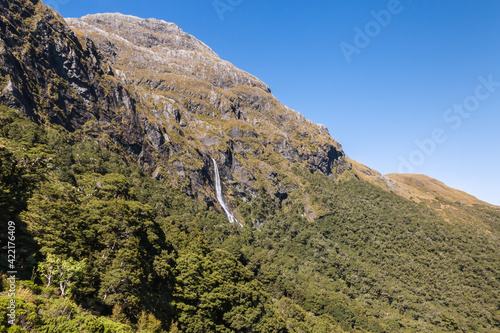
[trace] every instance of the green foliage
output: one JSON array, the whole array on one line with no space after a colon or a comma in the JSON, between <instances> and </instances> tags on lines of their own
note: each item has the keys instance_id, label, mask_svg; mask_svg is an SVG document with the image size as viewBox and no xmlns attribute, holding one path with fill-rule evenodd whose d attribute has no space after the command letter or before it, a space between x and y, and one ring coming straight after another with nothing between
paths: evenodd
<instances>
[{"instance_id":1,"label":"green foliage","mask_svg":"<svg viewBox=\"0 0 500 333\"><path fill-rule=\"evenodd\" d=\"M79 245L77 241L85 231L83 223L80 217L80 199L75 188L69 184L55 181L42 183L28 201L28 209L21 214L22 220L28 224L28 228L41 248L42 254L53 253L57 253L67 256L74 252L73 248L77 248L80 252L84 251Z\"/></svg>"},{"instance_id":2,"label":"green foliage","mask_svg":"<svg viewBox=\"0 0 500 333\"><path fill-rule=\"evenodd\" d=\"M178 319L183 332L284 332L283 323L278 320L273 322L274 313L259 283L253 279L252 274L228 252L221 250L216 250L205 256L189 252L180 256L177 261L176 272L176 286L174 296L174 305L182 315Z\"/></svg>"},{"instance_id":3,"label":"green foliage","mask_svg":"<svg viewBox=\"0 0 500 333\"><path fill-rule=\"evenodd\" d=\"M49 252L45 262L39 263L38 269L42 275L47 279L47 287L50 287L51 283L58 284L61 292L61 297L65 296L68 289L74 285L74 280L78 279L85 270L86 268L85 258L83 261L79 262L70 257L65 260Z\"/></svg>"},{"instance_id":4,"label":"green foliage","mask_svg":"<svg viewBox=\"0 0 500 333\"><path fill-rule=\"evenodd\" d=\"M162 325L161 321L156 318L153 314L142 311L141 316L139 319L137 327L137 332L140 333L159 333L163 330L161 330Z\"/></svg>"},{"instance_id":5,"label":"green foliage","mask_svg":"<svg viewBox=\"0 0 500 333\"><path fill-rule=\"evenodd\" d=\"M264 221L271 216L275 216L279 205L274 201L268 191L263 187L261 187L258 192L258 194L249 204L240 203L238 208L240 213L245 219L247 221L251 221L253 225L258 227Z\"/></svg>"},{"instance_id":6,"label":"green foliage","mask_svg":"<svg viewBox=\"0 0 500 333\"><path fill-rule=\"evenodd\" d=\"M23 245L19 252L19 269L28 281L21 281L16 301L19 306L18 325L8 328L5 315L0 318L0 331L45 332L370 332L500 332L500 257L498 250L500 215L496 210L469 206L466 211L481 219L483 227L445 222L428 208L354 179L334 182L329 178L298 168L294 169L311 202L323 215L311 223L302 216L303 208L280 205L262 187L255 199L238 207L240 214L255 226L242 228L228 223L224 216L189 198L167 184L148 177L106 139L91 140L80 132L69 133L56 126L39 127L14 111L0 107L0 201L2 219L16 221L17 235ZM0 296L0 308L6 306L8 298Z\"/></svg>"},{"instance_id":7,"label":"green foliage","mask_svg":"<svg viewBox=\"0 0 500 333\"><path fill-rule=\"evenodd\" d=\"M4 315L0 319L0 332L33 332L78 333L82 332L93 333L130 333L135 332L131 326L119 323L102 316L96 316L84 310L74 302L67 299L50 299L40 296L34 296L26 293L21 296L15 298L16 302L16 325L11 327L7 322ZM0 296L0 309L2 312L10 301L10 297Z\"/></svg>"},{"instance_id":8,"label":"green foliage","mask_svg":"<svg viewBox=\"0 0 500 333\"><path fill-rule=\"evenodd\" d=\"M500 257L497 250L497 235L479 232L474 226L452 225L439 219L430 209L381 190L363 181L352 180L333 183L326 177L304 173L310 187L307 193L315 193L314 202L328 208L327 214L313 223L294 217L267 224L261 228L252 247L247 255L259 268L257 278L266 285L276 299L287 295L305 310L317 315L327 315L342 325L343 330L363 330L378 332L399 330L450 331L454 330L473 331L498 331L499 324L491 314L497 312L500 286ZM486 218L485 222L495 224L495 220Z\"/></svg>"},{"instance_id":9,"label":"green foliage","mask_svg":"<svg viewBox=\"0 0 500 333\"><path fill-rule=\"evenodd\" d=\"M3 147L0 147L0 218L3 220L10 220L14 218L18 212L25 208L26 192L28 185L24 178L24 173L22 168L18 167L15 158L12 153Z\"/></svg>"},{"instance_id":10,"label":"green foliage","mask_svg":"<svg viewBox=\"0 0 500 333\"><path fill-rule=\"evenodd\" d=\"M37 248L36 244L30 236L25 224L17 218L21 212L26 209L27 203L32 191L40 181L44 178L47 171L47 153L43 145L44 139L43 131L39 130L32 122L21 116L19 112L0 106L0 218L2 222L2 227L0 231L0 242L1 246L0 261L0 270L3 272L7 271L7 221L14 221L16 226L15 236L17 242L24 245L17 249L17 260L16 264L20 271L19 277L28 279L33 269ZM14 137L21 141L13 141L8 137Z\"/></svg>"},{"instance_id":11,"label":"green foliage","mask_svg":"<svg viewBox=\"0 0 500 333\"><path fill-rule=\"evenodd\" d=\"M286 297L282 297L277 304L278 309L283 313L286 319L287 326L290 332L327 333L338 333L345 332L339 325L335 324L335 320L327 315L317 316L310 312L308 313L291 299Z\"/></svg>"},{"instance_id":12,"label":"green foliage","mask_svg":"<svg viewBox=\"0 0 500 333\"><path fill-rule=\"evenodd\" d=\"M25 223L39 250L38 277L47 286L36 302L49 303L52 315L44 317L39 310L28 313L39 321L26 327L31 331L38 327L39 331L70 332L80 329L90 332L106 331L106 323L133 325L138 332L157 332L167 330L173 322L172 331L199 332L199 326L222 332L240 332L250 330L257 332L279 332L284 330L284 323L275 312L271 300L250 272L238 261L240 253L234 226L229 226L223 217L164 184L149 178L138 169L129 165L117 154L85 139L81 140L78 132L71 134L54 127L43 128L30 123L36 133L31 140L4 135L9 148L5 150L6 154L18 155L25 141L43 156L53 156L54 162L50 168L35 167L34 171L40 176L19 211L19 219ZM67 314L52 297L63 296L71 304L78 304L110 318L87 316L83 319L63 320ZM28 120L15 114L14 119L9 118L11 127L20 126ZM189 260L196 260L200 268L194 272ZM11 174L23 176L14 163ZM228 244L230 252L216 249ZM11 209L17 198L5 204ZM217 244L212 245L209 239L218 239ZM57 294L51 284L60 288ZM28 300L26 307L32 306Z\"/></svg>"}]
</instances>

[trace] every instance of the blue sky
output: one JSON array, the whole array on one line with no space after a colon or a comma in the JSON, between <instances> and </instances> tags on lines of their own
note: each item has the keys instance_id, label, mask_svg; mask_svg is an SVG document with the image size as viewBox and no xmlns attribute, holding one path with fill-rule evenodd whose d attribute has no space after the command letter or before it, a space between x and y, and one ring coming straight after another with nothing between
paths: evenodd
<instances>
[{"instance_id":1,"label":"blue sky","mask_svg":"<svg viewBox=\"0 0 500 333\"><path fill-rule=\"evenodd\" d=\"M400 171L426 174L493 204L500 205L500 148L500 19L500 1L414 0L387 1L369 0L320 0L307 2L303 0L144 0L140 1L120 0L45 0L65 17L76 17L99 12L119 12L146 18L153 17L175 23L208 45L224 59L253 74L269 85L274 95L283 103L300 112L313 121L327 126L332 136L341 143L349 156L385 174Z\"/></svg>"}]
</instances>

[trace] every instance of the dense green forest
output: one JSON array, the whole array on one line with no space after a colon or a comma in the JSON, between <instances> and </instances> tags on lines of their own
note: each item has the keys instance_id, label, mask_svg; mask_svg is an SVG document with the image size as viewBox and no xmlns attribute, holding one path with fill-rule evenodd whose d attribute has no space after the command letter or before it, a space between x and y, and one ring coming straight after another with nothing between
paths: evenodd
<instances>
[{"instance_id":1,"label":"dense green forest","mask_svg":"<svg viewBox=\"0 0 500 333\"><path fill-rule=\"evenodd\" d=\"M239 212L246 222L244 229L228 222L225 216L142 172L135 162L104 136L92 136L83 129L71 133L55 125L39 126L10 108L0 107L0 212L3 227L11 219L16 225L18 283L16 293L17 325L9 326L5 309L11 299L5 294L9 284L6 274L2 276L0 332L336 332L500 332L500 258L499 247L500 213L484 208L472 208L493 232L470 225L445 222L429 208L380 189L366 182L350 177L334 182L331 177L311 173L297 166L295 172L309 193L314 193L313 203L323 208L324 214L312 223L288 206L287 213L262 190L260 197L249 204L240 203ZM1 272L7 272L6 248L7 229L2 227ZM257 229L249 222L266 219Z\"/></svg>"}]
</instances>

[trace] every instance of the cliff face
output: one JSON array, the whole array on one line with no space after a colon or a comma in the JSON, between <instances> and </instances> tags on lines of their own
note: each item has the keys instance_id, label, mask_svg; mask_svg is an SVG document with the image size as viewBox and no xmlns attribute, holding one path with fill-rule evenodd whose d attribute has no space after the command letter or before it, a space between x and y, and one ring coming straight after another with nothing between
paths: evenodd
<instances>
[{"instance_id":1,"label":"cliff face","mask_svg":"<svg viewBox=\"0 0 500 333\"><path fill-rule=\"evenodd\" d=\"M141 152L145 143L140 125L140 118L136 110L136 103L130 92L114 74L112 69L106 62L92 41L88 38L79 39L56 12L36 0L24 1L12 1L0 0L0 103L19 109L36 122L49 122L61 125L70 130L78 129L91 121L98 127L105 128L104 133L108 133L115 141L131 152L137 154Z\"/></svg>"},{"instance_id":2,"label":"cliff face","mask_svg":"<svg viewBox=\"0 0 500 333\"><path fill-rule=\"evenodd\" d=\"M217 206L214 191L214 173L211 157L219 164L224 191L230 206L234 206L234 198L250 202L262 187L278 201L302 201L301 180L291 169L298 167L334 177L350 167L339 144L331 137L325 127L308 121L299 113L283 105L272 95L268 86L253 76L220 59L209 47L173 24L154 19L144 19L118 14L100 14L65 20L37 0L1 1L0 61L0 102L19 109L36 121L57 123L71 130L84 128L87 135L119 144L147 171L155 177L172 183L188 194Z\"/></svg>"}]
</instances>

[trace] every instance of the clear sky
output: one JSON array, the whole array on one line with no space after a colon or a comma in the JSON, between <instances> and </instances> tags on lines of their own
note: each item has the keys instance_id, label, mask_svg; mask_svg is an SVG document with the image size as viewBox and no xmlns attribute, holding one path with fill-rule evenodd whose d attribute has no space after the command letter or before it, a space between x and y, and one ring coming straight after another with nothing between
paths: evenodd
<instances>
[{"instance_id":1,"label":"clear sky","mask_svg":"<svg viewBox=\"0 0 500 333\"><path fill-rule=\"evenodd\" d=\"M274 95L283 103L300 112L313 121L327 126L332 136L342 144L347 155L385 174L398 171L426 174L493 204L500 205L500 129L500 1L430 0L315 0L141 0L44 0L66 17L77 17L98 12L119 12L146 18L153 17L175 23L208 45L224 59L253 74L270 86Z\"/></svg>"}]
</instances>

